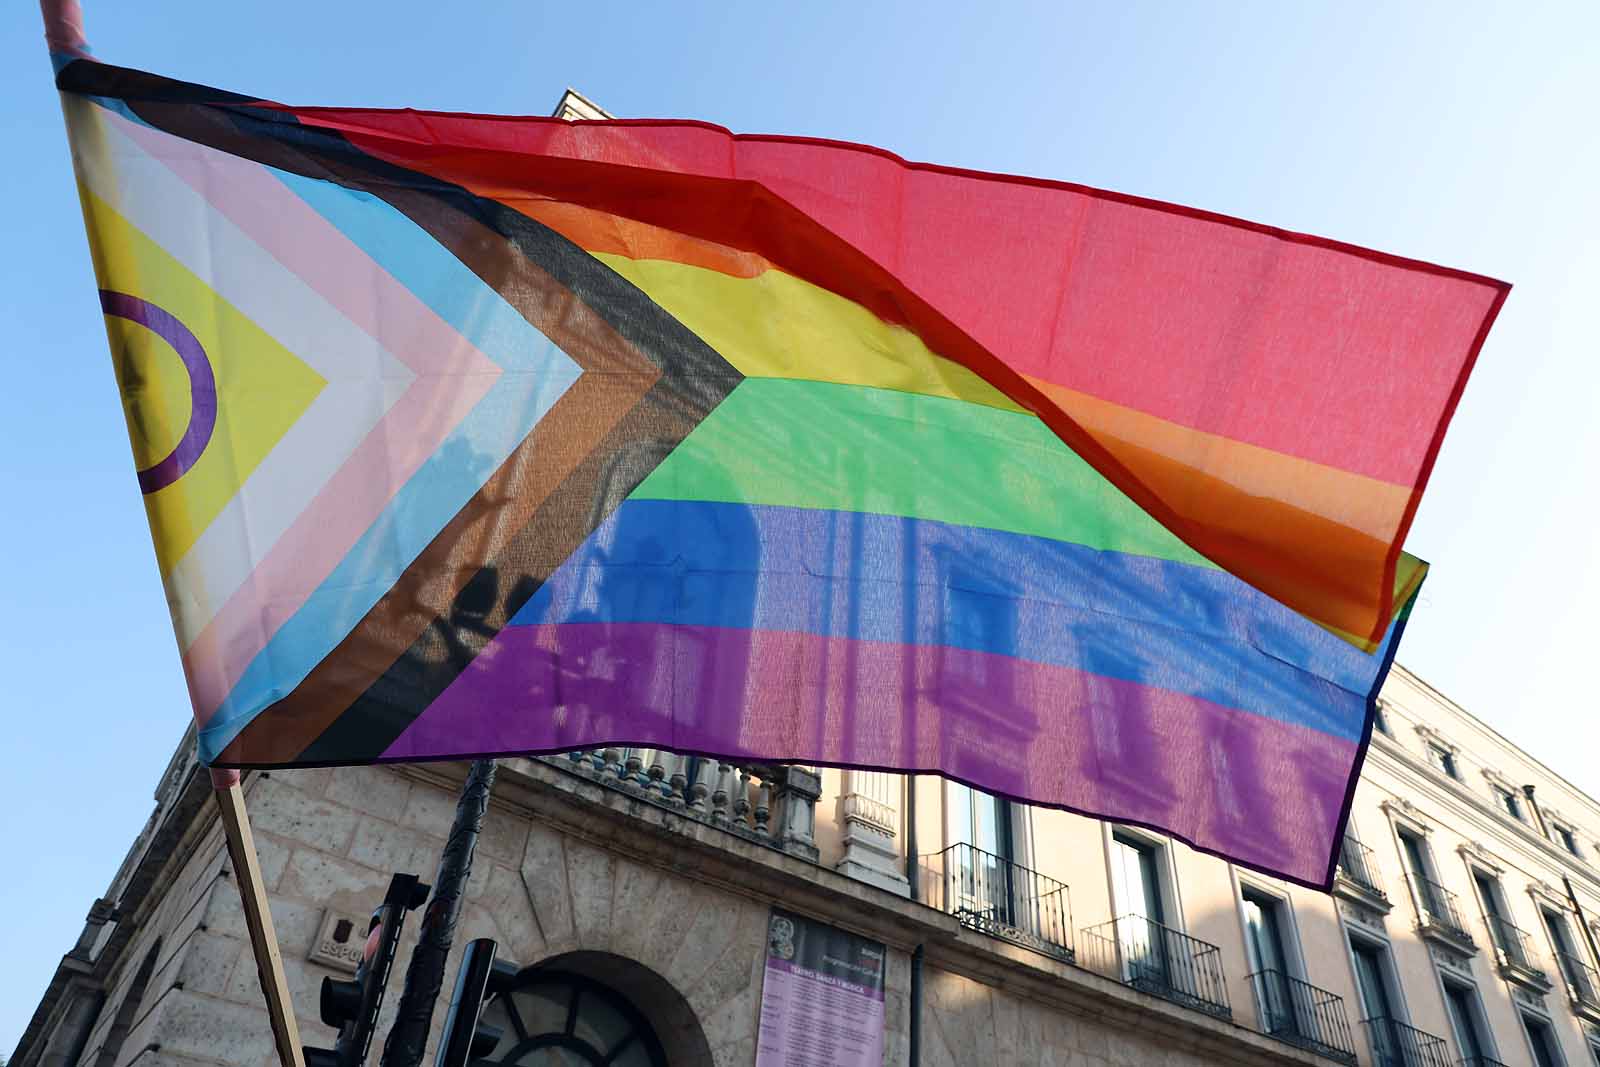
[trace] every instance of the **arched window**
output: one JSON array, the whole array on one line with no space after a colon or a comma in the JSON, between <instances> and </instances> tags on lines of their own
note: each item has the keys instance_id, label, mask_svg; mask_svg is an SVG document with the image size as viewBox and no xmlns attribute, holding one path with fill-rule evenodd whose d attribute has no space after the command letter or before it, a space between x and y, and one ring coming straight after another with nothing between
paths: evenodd
<instances>
[{"instance_id":1,"label":"arched window","mask_svg":"<svg viewBox=\"0 0 1600 1067\"><path fill-rule=\"evenodd\" d=\"M590 977L562 970L537 970L526 973L509 993L495 998L484 1009L483 1021L500 1028L504 1037L487 1058L490 1062L528 1067L666 1067L667 1063L661 1041L643 1015L623 995Z\"/></svg>"},{"instance_id":2,"label":"arched window","mask_svg":"<svg viewBox=\"0 0 1600 1067\"><path fill-rule=\"evenodd\" d=\"M132 980L126 988L109 1031L96 1061L96 1067L114 1067L129 1033L137 1021L138 1011L157 960L162 943L159 937L146 954Z\"/></svg>"}]
</instances>

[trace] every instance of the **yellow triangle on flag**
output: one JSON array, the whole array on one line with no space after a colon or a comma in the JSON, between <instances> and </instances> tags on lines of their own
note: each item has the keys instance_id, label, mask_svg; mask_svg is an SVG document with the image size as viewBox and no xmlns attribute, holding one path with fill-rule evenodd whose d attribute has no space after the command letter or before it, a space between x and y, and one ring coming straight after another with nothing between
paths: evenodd
<instances>
[{"instance_id":1,"label":"yellow triangle on flag","mask_svg":"<svg viewBox=\"0 0 1600 1067\"><path fill-rule=\"evenodd\" d=\"M215 380L216 426L199 457L173 482L146 494L145 504L163 577L238 492L250 474L297 421L328 382L197 277L92 191L81 188L96 275L104 289L148 303L172 316L198 341ZM145 470L169 453L184 433L192 414L188 371L173 346L139 323L107 314L107 327L136 462Z\"/></svg>"}]
</instances>

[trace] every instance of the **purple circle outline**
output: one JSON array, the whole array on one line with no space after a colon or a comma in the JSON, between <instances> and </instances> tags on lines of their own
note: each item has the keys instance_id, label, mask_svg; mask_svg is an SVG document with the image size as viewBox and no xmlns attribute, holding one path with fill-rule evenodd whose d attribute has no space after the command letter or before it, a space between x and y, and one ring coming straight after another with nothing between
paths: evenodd
<instances>
[{"instance_id":1,"label":"purple circle outline","mask_svg":"<svg viewBox=\"0 0 1600 1067\"><path fill-rule=\"evenodd\" d=\"M177 352L188 373L191 399L191 417L183 437L168 455L152 466L137 472L142 494L149 495L173 483L193 466L207 446L215 428L217 403L214 375L205 351L193 333L169 312L143 299L120 292L99 290L104 314L134 322L147 328L167 342Z\"/></svg>"}]
</instances>

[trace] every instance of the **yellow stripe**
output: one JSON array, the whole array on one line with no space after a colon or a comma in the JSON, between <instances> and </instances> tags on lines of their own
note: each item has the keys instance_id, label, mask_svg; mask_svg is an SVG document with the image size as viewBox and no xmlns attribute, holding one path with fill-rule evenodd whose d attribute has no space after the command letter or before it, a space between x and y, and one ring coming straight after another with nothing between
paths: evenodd
<instances>
[{"instance_id":1,"label":"yellow stripe","mask_svg":"<svg viewBox=\"0 0 1600 1067\"><path fill-rule=\"evenodd\" d=\"M748 279L667 260L640 260L601 252L595 256L638 287L747 376L826 381L952 398L1012 411L1024 410L970 370L932 353L913 332L886 323L857 303L781 271L769 270Z\"/></svg>"}]
</instances>

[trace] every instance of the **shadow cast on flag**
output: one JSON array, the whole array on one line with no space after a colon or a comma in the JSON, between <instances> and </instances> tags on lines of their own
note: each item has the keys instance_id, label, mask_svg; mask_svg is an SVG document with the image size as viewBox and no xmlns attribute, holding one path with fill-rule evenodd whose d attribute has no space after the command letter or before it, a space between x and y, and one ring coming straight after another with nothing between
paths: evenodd
<instances>
[{"instance_id":1,"label":"shadow cast on flag","mask_svg":"<svg viewBox=\"0 0 1600 1067\"><path fill-rule=\"evenodd\" d=\"M292 107L96 62L70 25L50 35L136 465L208 764L236 768L433 760L638 744L719 757L940 773L1015 799L1151 826L1248 867L1325 887L1383 680L1426 567L1401 548L1457 399L1508 287L1494 280L1269 227L1076 185L913 164L873 148L798 138L741 136L695 121L596 121Z\"/></svg>"}]
</instances>

